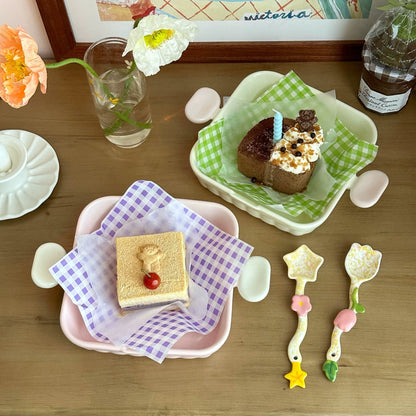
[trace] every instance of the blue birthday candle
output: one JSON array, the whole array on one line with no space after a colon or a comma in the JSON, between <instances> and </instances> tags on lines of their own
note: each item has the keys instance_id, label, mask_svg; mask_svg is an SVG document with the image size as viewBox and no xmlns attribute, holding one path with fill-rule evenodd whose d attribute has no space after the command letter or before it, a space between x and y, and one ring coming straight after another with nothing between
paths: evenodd
<instances>
[{"instance_id":1,"label":"blue birthday candle","mask_svg":"<svg viewBox=\"0 0 416 416\"><path fill-rule=\"evenodd\" d=\"M280 112L274 110L275 112L274 118L273 135L273 143L274 143L278 142L281 138L282 134L282 130L283 118Z\"/></svg>"}]
</instances>

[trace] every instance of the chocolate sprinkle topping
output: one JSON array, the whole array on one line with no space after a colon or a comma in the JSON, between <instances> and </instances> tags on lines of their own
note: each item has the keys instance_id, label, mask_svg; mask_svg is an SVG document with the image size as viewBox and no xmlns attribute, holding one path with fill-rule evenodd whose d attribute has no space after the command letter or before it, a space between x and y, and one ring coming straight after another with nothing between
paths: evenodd
<instances>
[{"instance_id":1,"label":"chocolate sprinkle topping","mask_svg":"<svg viewBox=\"0 0 416 416\"><path fill-rule=\"evenodd\" d=\"M242 141L239 146L239 151L248 154L254 155L260 160L267 161L269 158L274 145L273 142L273 118L263 120L263 121L251 129Z\"/></svg>"}]
</instances>

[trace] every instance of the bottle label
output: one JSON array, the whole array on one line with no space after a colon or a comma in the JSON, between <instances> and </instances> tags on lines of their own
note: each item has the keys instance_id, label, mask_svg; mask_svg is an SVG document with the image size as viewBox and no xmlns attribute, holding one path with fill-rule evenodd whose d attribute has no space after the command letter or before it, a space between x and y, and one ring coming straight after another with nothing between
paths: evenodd
<instances>
[{"instance_id":1,"label":"bottle label","mask_svg":"<svg viewBox=\"0 0 416 416\"><path fill-rule=\"evenodd\" d=\"M375 91L371 89L365 81L361 78L358 94L359 98L368 109L373 110L380 113L384 113L397 112L405 106L407 102L411 92L411 87L407 92L399 94L393 95L385 95Z\"/></svg>"}]
</instances>

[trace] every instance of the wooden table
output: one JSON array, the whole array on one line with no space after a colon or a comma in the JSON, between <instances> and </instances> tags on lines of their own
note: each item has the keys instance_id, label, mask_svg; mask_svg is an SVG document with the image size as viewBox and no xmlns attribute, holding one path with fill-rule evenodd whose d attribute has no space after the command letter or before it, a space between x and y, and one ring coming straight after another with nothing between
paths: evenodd
<instances>
[{"instance_id":1,"label":"wooden table","mask_svg":"<svg viewBox=\"0 0 416 416\"><path fill-rule=\"evenodd\" d=\"M106 142L97 123L84 70L74 65L50 71L47 95L37 92L26 107L16 110L0 102L0 129L25 129L42 136L54 147L60 162L60 180L50 198L34 211L20 218L1 222L0 329L0 415L178 415L414 415L416 411L416 340L415 287L416 207L415 203L416 97L412 95L406 108L394 115L378 115L365 110L356 98L362 64L357 62L309 63L171 64L148 80L154 126L147 143L132 150L119 149ZM53 240L71 250L78 217L84 207L98 197L121 194L137 179L153 180L174 197L218 202L230 208L238 219L241 239L254 246L254 254L266 257L273 267L269 297L259 303L247 303L235 291L231 332L223 347L207 359L167 359L160 365L148 359L89 351L72 344L61 331L59 319L63 290L59 287L47 290L36 287L30 277L33 255L40 244ZM194 125L185 118L184 105L199 87L208 86L228 97L244 77L255 71L268 70L286 73L293 68L306 83L323 91L336 90L337 98L369 115L377 125L379 150L377 158L368 169L381 169L389 175L390 185L377 205L369 209L355 208L346 192L326 222L310 234L297 237L279 230L225 202L200 185L189 164L189 154L201 125ZM344 268L345 256L353 242L370 245L383 253L381 269L376 278L362 287L359 298L367 310L358 320L356 327L342 338L343 351L336 383L328 382L321 369L329 346L334 316L348 304L349 279ZM304 244L325 258L316 282L306 287L313 304L307 335L302 345L303 367L308 373L305 390L298 387L291 390L283 375L291 370L286 348L296 328L297 316L290 308L295 283L287 278L287 268L281 257Z\"/></svg>"}]
</instances>

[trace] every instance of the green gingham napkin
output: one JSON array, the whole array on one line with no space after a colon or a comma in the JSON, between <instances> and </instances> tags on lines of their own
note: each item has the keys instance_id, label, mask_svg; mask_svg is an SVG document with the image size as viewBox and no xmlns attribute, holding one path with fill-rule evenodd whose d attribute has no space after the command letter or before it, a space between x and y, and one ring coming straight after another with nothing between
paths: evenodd
<instances>
[{"instance_id":1,"label":"green gingham napkin","mask_svg":"<svg viewBox=\"0 0 416 416\"><path fill-rule=\"evenodd\" d=\"M254 203L267 207L270 211L296 218L302 214L314 220L320 217L339 190L360 170L373 161L377 153L377 146L361 140L354 136L333 113L335 97L331 94L315 93L292 71L272 86L252 103L243 103L238 113L215 121L199 132L196 153L196 163L201 172L212 179L232 190L239 195L250 200ZM321 148L322 154L306 191L298 194L288 195L277 192L268 187L250 183L250 179L238 172L236 164L237 156L237 147L246 132L262 119L273 115L273 109L281 111L284 116L294 118L301 108L316 108L319 121L324 130L325 142ZM242 133L233 134L240 124L244 124Z\"/></svg>"}]
</instances>

